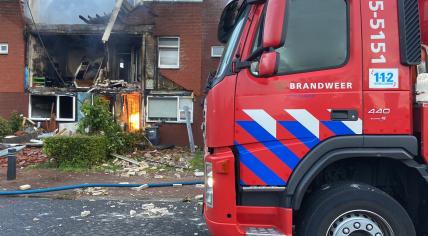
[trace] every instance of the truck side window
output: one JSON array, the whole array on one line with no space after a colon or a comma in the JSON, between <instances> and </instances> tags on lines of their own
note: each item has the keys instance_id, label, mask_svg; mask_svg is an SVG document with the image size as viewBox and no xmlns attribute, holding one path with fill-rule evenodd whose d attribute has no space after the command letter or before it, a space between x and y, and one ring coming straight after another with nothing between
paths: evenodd
<instances>
[{"instance_id":1,"label":"truck side window","mask_svg":"<svg viewBox=\"0 0 428 236\"><path fill-rule=\"evenodd\" d=\"M348 9L346 0L288 0L285 27L285 46L276 50L280 53L280 60L278 74L287 74L334 68L342 66L347 62L348 52Z\"/></svg>"}]
</instances>

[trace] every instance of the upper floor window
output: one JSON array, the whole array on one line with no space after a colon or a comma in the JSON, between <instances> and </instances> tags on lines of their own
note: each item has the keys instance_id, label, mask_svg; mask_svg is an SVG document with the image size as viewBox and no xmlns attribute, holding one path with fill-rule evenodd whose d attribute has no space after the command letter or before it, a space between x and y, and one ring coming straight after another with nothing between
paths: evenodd
<instances>
[{"instance_id":1,"label":"upper floor window","mask_svg":"<svg viewBox=\"0 0 428 236\"><path fill-rule=\"evenodd\" d=\"M276 50L280 53L280 58L278 74L286 74L311 71L339 67L346 63L348 55L348 12L347 1L343 0L289 0L287 3L287 13L285 25L285 42L284 46Z\"/></svg>"},{"instance_id":2,"label":"upper floor window","mask_svg":"<svg viewBox=\"0 0 428 236\"><path fill-rule=\"evenodd\" d=\"M158 41L158 53L159 51L158 60L158 64L159 68L170 69L175 69L179 68L179 64L180 38L178 37L160 37Z\"/></svg>"},{"instance_id":3,"label":"upper floor window","mask_svg":"<svg viewBox=\"0 0 428 236\"><path fill-rule=\"evenodd\" d=\"M6 55L10 52L9 51L8 43L0 43L0 55Z\"/></svg>"},{"instance_id":4,"label":"upper floor window","mask_svg":"<svg viewBox=\"0 0 428 236\"><path fill-rule=\"evenodd\" d=\"M221 58L222 54L223 56L224 46L212 46L211 49L211 57L216 58Z\"/></svg>"}]
</instances>

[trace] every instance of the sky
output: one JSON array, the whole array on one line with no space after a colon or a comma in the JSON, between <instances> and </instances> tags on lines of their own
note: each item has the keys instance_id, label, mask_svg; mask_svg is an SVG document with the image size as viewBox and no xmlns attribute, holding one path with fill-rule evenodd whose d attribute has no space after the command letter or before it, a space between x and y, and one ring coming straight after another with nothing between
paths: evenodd
<instances>
[{"instance_id":1,"label":"sky","mask_svg":"<svg viewBox=\"0 0 428 236\"><path fill-rule=\"evenodd\" d=\"M33 0L33 13L38 23L61 24L86 24L81 20L79 18L79 14L87 18L88 15L93 16L96 14L103 15L103 13L110 14L115 4L115 0ZM37 14L35 9L39 9Z\"/></svg>"}]
</instances>

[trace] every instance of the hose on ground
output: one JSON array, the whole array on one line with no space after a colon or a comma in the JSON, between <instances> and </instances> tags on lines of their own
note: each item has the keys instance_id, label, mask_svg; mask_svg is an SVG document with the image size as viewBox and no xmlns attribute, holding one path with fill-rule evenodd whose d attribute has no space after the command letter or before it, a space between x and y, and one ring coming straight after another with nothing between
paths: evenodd
<instances>
[{"instance_id":1,"label":"hose on ground","mask_svg":"<svg viewBox=\"0 0 428 236\"><path fill-rule=\"evenodd\" d=\"M126 183L122 184L121 183L117 184L113 183L89 183L73 185L62 186L45 188L25 190L0 191L0 196L9 195L20 195L33 194L53 192L84 188L95 187L115 188L117 187L128 188L139 187L145 185L145 187L149 188L168 187L192 185L203 184L205 183L202 181L186 181L184 182L163 182L159 183L137 184L130 184Z\"/></svg>"}]
</instances>

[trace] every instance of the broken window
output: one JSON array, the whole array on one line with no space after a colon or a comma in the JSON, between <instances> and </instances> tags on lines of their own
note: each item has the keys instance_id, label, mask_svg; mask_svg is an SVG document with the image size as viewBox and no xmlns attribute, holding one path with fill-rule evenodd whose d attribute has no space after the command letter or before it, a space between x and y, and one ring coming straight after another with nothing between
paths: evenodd
<instances>
[{"instance_id":1,"label":"broken window","mask_svg":"<svg viewBox=\"0 0 428 236\"><path fill-rule=\"evenodd\" d=\"M71 96L62 96L64 95L54 96L32 95L30 97L30 108L29 106L30 119L42 121L43 120L49 120L52 116L58 121L75 121L76 108L76 102L75 97Z\"/></svg>"},{"instance_id":2,"label":"broken window","mask_svg":"<svg viewBox=\"0 0 428 236\"><path fill-rule=\"evenodd\" d=\"M158 42L159 58L158 65L159 63L159 68L179 68L179 56L180 38L176 37L160 37Z\"/></svg>"},{"instance_id":3,"label":"broken window","mask_svg":"<svg viewBox=\"0 0 428 236\"><path fill-rule=\"evenodd\" d=\"M58 113L57 120L62 121L74 121L75 119L75 105L76 107L75 101L75 97L65 96L58 96L57 99L57 104L59 104L58 109L57 107Z\"/></svg>"},{"instance_id":4,"label":"broken window","mask_svg":"<svg viewBox=\"0 0 428 236\"><path fill-rule=\"evenodd\" d=\"M147 115L147 121L150 122L161 122L161 121L173 123L185 123L186 121L185 107L188 106L190 113L190 119L193 123L193 101L192 97L168 96L158 97L148 96Z\"/></svg>"},{"instance_id":5,"label":"broken window","mask_svg":"<svg viewBox=\"0 0 428 236\"><path fill-rule=\"evenodd\" d=\"M30 114L30 118L34 120L49 120L52 114L56 112L56 96L47 96L31 95L30 98L30 108L29 110Z\"/></svg>"},{"instance_id":6,"label":"broken window","mask_svg":"<svg viewBox=\"0 0 428 236\"><path fill-rule=\"evenodd\" d=\"M131 54L129 53L121 53L117 56L119 56L119 68L118 66L119 72L119 80L130 81L130 77L131 69L130 71L131 63Z\"/></svg>"}]
</instances>

